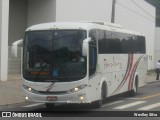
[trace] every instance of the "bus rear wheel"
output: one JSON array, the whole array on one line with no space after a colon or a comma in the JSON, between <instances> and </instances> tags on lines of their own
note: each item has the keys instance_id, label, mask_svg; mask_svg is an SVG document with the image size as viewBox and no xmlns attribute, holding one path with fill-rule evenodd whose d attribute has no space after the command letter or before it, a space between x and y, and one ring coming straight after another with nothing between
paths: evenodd
<instances>
[{"instance_id":1,"label":"bus rear wheel","mask_svg":"<svg viewBox=\"0 0 160 120\"><path fill-rule=\"evenodd\" d=\"M136 95L138 91L138 77L137 75L134 83L133 88L130 92L131 97L132 96L136 96Z\"/></svg>"}]
</instances>

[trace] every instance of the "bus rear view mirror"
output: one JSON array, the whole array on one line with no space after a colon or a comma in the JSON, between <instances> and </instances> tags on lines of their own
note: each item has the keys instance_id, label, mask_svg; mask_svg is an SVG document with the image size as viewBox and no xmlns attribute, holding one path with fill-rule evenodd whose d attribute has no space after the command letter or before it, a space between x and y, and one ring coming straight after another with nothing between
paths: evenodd
<instances>
[{"instance_id":1,"label":"bus rear view mirror","mask_svg":"<svg viewBox=\"0 0 160 120\"><path fill-rule=\"evenodd\" d=\"M18 45L23 43L23 39L19 40L18 40L12 44L11 51L12 56L16 58L17 58L18 49L17 51L18 47Z\"/></svg>"},{"instance_id":2,"label":"bus rear view mirror","mask_svg":"<svg viewBox=\"0 0 160 120\"><path fill-rule=\"evenodd\" d=\"M88 46L89 48L89 43L91 40L91 38L88 38L83 41L82 50L82 54L83 56L87 56L88 54L88 48L89 50Z\"/></svg>"}]
</instances>

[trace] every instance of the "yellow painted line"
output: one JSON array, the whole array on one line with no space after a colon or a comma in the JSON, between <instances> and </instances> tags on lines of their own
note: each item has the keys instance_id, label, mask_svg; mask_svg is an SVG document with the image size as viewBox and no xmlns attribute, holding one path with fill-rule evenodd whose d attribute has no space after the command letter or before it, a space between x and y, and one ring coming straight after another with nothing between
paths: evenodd
<instances>
[{"instance_id":1,"label":"yellow painted line","mask_svg":"<svg viewBox=\"0 0 160 120\"><path fill-rule=\"evenodd\" d=\"M155 94L147 96L140 98L141 99L149 99L155 97L160 96L160 93L156 93L158 94Z\"/></svg>"}]
</instances>

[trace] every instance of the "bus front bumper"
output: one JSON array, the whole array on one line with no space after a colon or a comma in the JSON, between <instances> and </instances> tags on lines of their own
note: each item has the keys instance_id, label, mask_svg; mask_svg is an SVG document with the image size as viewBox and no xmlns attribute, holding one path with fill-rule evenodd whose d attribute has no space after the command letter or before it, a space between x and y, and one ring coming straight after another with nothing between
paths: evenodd
<instances>
[{"instance_id":1,"label":"bus front bumper","mask_svg":"<svg viewBox=\"0 0 160 120\"><path fill-rule=\"evenodd\" d=\"M69 104L76 103L74 104L79 103L91 103L87 98L87 96L85 90L85 89L79 91L74 93L68 93L60 95L50 94L44 95L46 94L38 94L30 92L24 89L24 90L26 96L26 100L29 101L44 103L71 103Z\"/></svg>"}]
</instances>

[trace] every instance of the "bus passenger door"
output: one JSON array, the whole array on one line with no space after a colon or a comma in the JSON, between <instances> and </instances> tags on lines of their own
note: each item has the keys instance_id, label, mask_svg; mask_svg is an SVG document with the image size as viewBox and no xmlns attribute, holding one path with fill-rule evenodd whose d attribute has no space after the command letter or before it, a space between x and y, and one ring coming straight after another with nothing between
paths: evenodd
<instances>
[{"instance_id":1,"label":"bus passenger door","mask_svg":"<svg viewBox=\"0 0 160 120\"><path fill-rule=\"evenodd\" d=\"M90 97L92 101L93 100L97 99L98 91L98 82L100 82L96 73L97 59L97 50L96 43L93 41L92 40L89 44L89 91L87 92L91 93L87 95L89 95L89 99Z\"/></svg>"}]
</instances>

